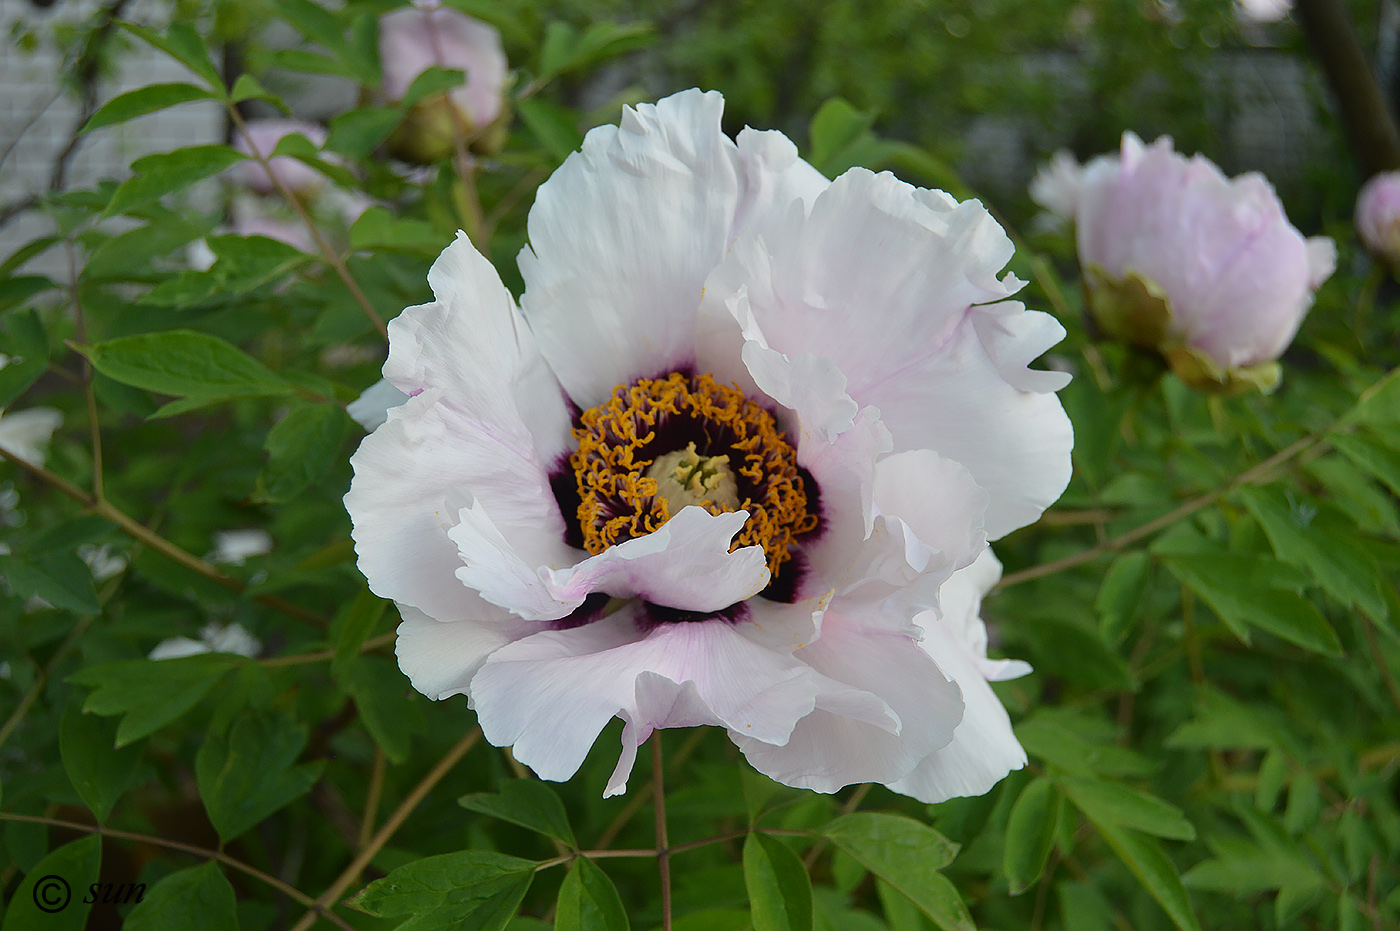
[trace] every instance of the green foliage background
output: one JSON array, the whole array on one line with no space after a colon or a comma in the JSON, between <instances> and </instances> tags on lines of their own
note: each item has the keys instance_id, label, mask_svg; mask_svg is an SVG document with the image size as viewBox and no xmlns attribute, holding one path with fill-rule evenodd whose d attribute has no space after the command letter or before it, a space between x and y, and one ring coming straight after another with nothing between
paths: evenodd
<instances>
[{"instance_id":1,"label":"green foliage background","mask_svg":"<svg viewBox=\"0 0 1400 931\"><path fill-rule=\"evenodd\" d=\"M341 189L367 192L379 204L350 226L311 211L324 242L318 254L224 231L225 213L193 209L188 190L239 160L228 146L197 146L137 161L134 178L44 196L54 235L12 245L0 271L0 406L57 406L66 417L42 470L0 462L8 515L0 566L0 883L7 901L3 930L83 926L81 902L54 916L33 908L35 883L58 874L80 894L90 882L146 883L144 902L93 907L90 927L199 928L651 928L663 923L648 763L640 761L628 797L600 798L617 746L615 723L575 780L547 786L478 738L462 698L434 705L412 691L392 658L395 609L369 593L355 566L342 499L360 432L343 407L379 377L382 321L428 297L425 270L460 226L470 230L518 294L515 263L533 190L595 124L616 120L619 106L697 84L724 92L730 124L783 128L829 176L860 163L965 196L975 194L955 170L976 117L1001 116L1025 127L1036 159L1065 144L1084 156L1113 148L1121 132L1166 133L1240 171L1219 140L1232 112L1211 82L1220 55L1303 56L1303 39L1290 23L1244 31L1228 2L953 3L563 2L452 0L501 28L515 75L504 146L475 160L451 159L412 179L393 169L381 148L403 111L376 101L375 19L394 3L354 0L330 12L305 0L189 0L170 5L168 22L89 28L61 37L96 76L145 42L189 66L188 85L135 91L96 112L89 133L195 99L220 102L233 122L278 111L312 72L362 85L365 103L332 119L326 150L283 144ZM1368 929L1400 926L1400 381L1400 288L1352 239L1348 218L1357 180L1319 93L1316 159L1284 193L1298 225L1336 237L1341 259L1288 356L1278 394L1210 399L1086 331L1070 237L1029 231L1032 208L1020 190L993 191L987 202L1009 222L1028 305L1054 312L1071 334L1051 355L1077 374L1062 396L1076 427L1075 480L1046 518L997 545L1008 575L983 610L1004 654L1030 660L1034 675L997 686L1032 761L985 796L927 807L874 786L823 796L781 787L752 772L720 732L665 732L664 794L677 931L1000 929ZM243 624L263 644L255 660L221 652L152 662L154 644L214 622ZM210 563L216 532L265 529L274 546L240 566ZM73 283L27 272L27 260L50 249L73 257ZM1082 82L1053 82L1032 64L1047 53L1068 59ZM127 564L99 581L78 554L95 546ZM184 250L204 237L216 261L191 270ZM273 46L263 27L278 20L302 40Z\"/></svg>"}]
</instances>

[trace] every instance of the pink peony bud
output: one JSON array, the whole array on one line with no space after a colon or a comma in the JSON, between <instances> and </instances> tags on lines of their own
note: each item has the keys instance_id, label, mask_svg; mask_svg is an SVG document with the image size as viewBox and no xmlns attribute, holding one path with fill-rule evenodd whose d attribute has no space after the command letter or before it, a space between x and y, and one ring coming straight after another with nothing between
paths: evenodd
<instances>
[{"instance_id":1,"label":"pink peony bud","mask_svg":"<svg viewBox=\"0 0 1400 931\"><path fill-rule=\"evenodd\" d=\"M1290 343L1313 300L1313 293L1335 268L1335 245L1326 237L1305 238L1290 224L1272 187L1258 172L1227 179L1213 163L1198 154L1189 160L1175 152L1166 136L1145 147L1133 133L1125 133L1120 155L1099 156L1084 167L1076 208L1078 250L1088 286L1090 310L1106 335L1161 352L1179 377L1201 390L1230 391L1253 385L1266 392L1276 386L1280 373L1276 359Z\"/></svg>"},{"instance_id":2,"label":"pink peony bud","mask_svg":"<svg viewBox=\"0 0 1400 931\"><path fill-rule=\"evenodd\" d=\"M253 192L265 195L277 193L274 177L288 190L294 193L308 192L320 186L323 180L322 176L311 167L290 156L279 156L270 160L271 174L253 159L242 162L238 167L240 182ZM271 119L250 121L247 125L247 134L239 133L234 143L236 150L252 157L255 153L266 158L275 150L279 142L288 135L300 134L319 149L326 142L327 130L315 124L292 120Z\"/></svg>"},{"instance_id":3,"label":"pink peony bud","mask_svg":"<svg viewBox=\"0 0 1400 931\"><path fill-rule=\"evenodd\" d=\"M1365 246L1377 257L1391 264L1400 264L1400 170L1376 174L1364 184L1359 193L1354 216L1356 228Z\"/></svg>"},{"instance_id":4,"label":"pink peony bud","mask_svg":"<svg viewBox=\"0 0 1400 931\"><path fill-rule=\"evenodd\" d=\"M391 12L380 19L380 54L383 77L383 93L390 101L402 100L415 79L431 66L463 70L465 83L450 92L415 104L401 132L390 142L396 153L414 162L432 162L449 154L461 133L475 133L497 120L502 113L508 66L499 34L495 28L457 11L440 7L435 0L420 0L413 6Z\"/></svg>"}]
</instances>

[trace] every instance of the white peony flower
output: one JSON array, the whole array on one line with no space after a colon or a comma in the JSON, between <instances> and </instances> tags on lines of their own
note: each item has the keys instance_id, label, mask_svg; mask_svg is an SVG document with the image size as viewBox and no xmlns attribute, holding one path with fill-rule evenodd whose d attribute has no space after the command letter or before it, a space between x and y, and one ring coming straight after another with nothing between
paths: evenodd
<instances>
[{"instance_id":1,"label":"white peony flower","mask_svg":"<svg viewBox=\"0 0 1400 931\"><path fill-rule=\"evenodd\" d=\"M241 625L235 622L227 625L211 623L202 628L199 640L182 637L163 640L148 654L148 658L154 660L177 658L206 653L232 653L252 658L261 651L261 643Z\"/></svg>"},{"instance_id":2,"label":"white peony flower","mask_svg":"<svg viewBox=\"0 0 1400 931\"><path fill-rule=\"evenodd\" d=\"M1077 251L1086 276L1092 314L1108 336L1161 352L1181 379L1205 390L1231 390L1250 385L1269 391L1281 376L1276 359L1287 348L1312 302L1314 291L1335 268L1335 245L1325 237L1304 238L1288 220L1270 184L1256 172L1228 180L1213 163L1198 154L1189 160L1175 152L1167 136L1146 147L1132 132L1124 135L1120 154L1095 157L1082 171L1077 202Z\"/></svg>"},{"instance_id":3,"label":"white peony flower","mask_svg":"<svg viewBox=\"0 0 1400 931\"><path fill-rule=\"evenodd\" d=\"M7 414L0 407L0 447L23 461L35 466L43 466L47 456L46 448L55 432L62 423L62 413L56 409L45 407L37 407Z\"/></svg>"},{"instance_id":4,"label":"white peony flower","mask_svg":"<svg viewBox=\"0 0 1400 931\"><path fill-rule=\"evenodd\" d=\"M984 792L1025 758L985 680L1024 670L988 662L976 603L996 571L985 542L1035 520L1068 483L1072 429L1054 393L1069 377L1026 367L1065 332L1052 318L1005 299L1022 283L998 274L1013 254L1011 243L983 207L856 168L829 183L779 133L744 130L734 143L720 129L722 97L693 90L624 112L620 127L599 127L538 192L519 265L526 285L519 309L490 264L460 235L429 272L435 302L410 308L392 322L385 379L406 398L360 446L347 499L360 566L374 591L400 605L399 665L430 699L466 694L486 736L551 781L569 779L611 717L623 719L622 754L606 794L622 792L639 746L657 727L723 726L757 768L786 783L828 792L856 782L879 781L927 801Z\"/></svg>"}]
</instances>

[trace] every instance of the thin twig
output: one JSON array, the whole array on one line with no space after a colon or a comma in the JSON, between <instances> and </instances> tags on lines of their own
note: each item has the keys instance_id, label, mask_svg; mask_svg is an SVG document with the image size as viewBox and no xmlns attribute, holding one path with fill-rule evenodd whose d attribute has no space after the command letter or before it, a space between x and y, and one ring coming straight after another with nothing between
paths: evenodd
<instances>
[{"instance_id":1,"label":"thin twig","mask_svg":"<svg viewBox=\"0 0 1400 931\"><path fill-rule=\"evenodd\" d=\"M665 807L664 768L661 736L662 730L655 730L652 735L653 791L653 806L655 814L656 836L656 851L661 888L662 925L663 931L671 931L672 923L670 859Z\"/></svg>"},{"instance_id":2,"label":"thin twig","mask_svg":"<svg viewBox=\"0 0 1400 931\"><path fill-rule=\"evenodd\" d=\"M33 476L53 486L98 515L112 522L130 536L198 574L238 594L246 593L248 585L229 576L141 524L107 501L96 500L92 495L42 466L27 462L4 448L0 448L0 457L14 463ZM258 603L300 620L325 628L330 627L330 622L319 615L274 595L261 593L250 596Z\"/></svg>"},{"instance_id":3,"label":"thin twig","mask_svg":"<svg viewBox=\"0 0 1400 931\"><path fill-rule=\"evenodd\" d=\"M387 758L381 747L376 745L375 755L363 814L361 820L357 848L362 849L366 848L372 840L374 832L374 823L377 818L387 767Z\"/></svg>"},{"instance_id":4,"label":"thin twig","mask_svg":"<svg viewBox=\"0 0 1400 931\"><path fill-rule=\"evenodd\" d=\"M317 916L327 914L396 832L401 825L430 792L477 742L482 736L479 728L474 728L448 751L410 792L366 845L359 851L350 864L324 893L316 899L314 905L293 927L293 931L306 931L314 922Z\"/></svg>"},{"instance_id":5,"label":"thin twig","mask_svg":"<svg viewBox=\"0 0 1400 931\"><path fill-rule=\"evenodd\" d=\"M268 159L251 142L247 147L255 160L259 163L282 197L298 216L312 236L326 261L336 273L352 297L383 338L388 340L387 326L349 271L346 263L326 238L318 225L314 222L293 192L288 189L279 176L271 167ZM245 121L235 105L229 104L226 108L230 118L245 140L252 140Z\"/></svg>"},{"instance_id":6,"label":"thin twig","mask_svg":"<svg viewBox=\"0 0 1400 931\"><path fill-rule=\"evenodd\" d=\"M322 908L308 895L277 878L222 852L156 836L45 817L25 815L0 811L0 820L16 821L41 824L105 836L146 843L183 852L217 862L264 882L301 904L313 910L346 931L356 931L352 926L335 914Z\"/></svg>"},{"instance_id":7,"label":"thin twig","mask_svg":"<svg viewBox=\"0 0 1400 931\"><path fill-rule=\"evenodd\" d=\"M101 433L93 383L93 366L85 356L82 362L82 384L89 424L93 477L93 497L100 502L104 500L104 475ZM75 244L70 237L64 244L69 266L69 285L78 342L87 344L87 333L84 313L80 294L79 275Z\"/></svg>"},{"instance_id":8,"label":"thin twig","mask_svg":"<svg viewBox=\"0 0 1400 931\"><path fill-rule=\"evenodd\" d=\"M1169 526L1218 501L1241 486L1256 483L1278 467L1308 450L1328 444L1325 434L1328 430L1299 440L1262 462L1239 474L1220 487L1188 501L1172 511L1108 540L1074 554L1011 573L1003 577L995 588L1004 588L1049 575L1092 561L1102 555L1118 551Z\"/></svg>"},{"instance_id":9,"label":"thin twig","mask_svg":"<svg viewBox=\"0 0 1400 931\"><path fill-rule=\"evenodd\" d=\"M307 664L333 660L338 653L335 649L330 648L311 652L286 655L262 659L258 662L265 667L278 667ZM359 653L368 653L393 644L397 636L395 631L391 631L364 641L360 648Z\"/></svg>"},{"instance_id":10,"label":"thin twig","mask_svg":"<svg viewBox=\"0 0 1400 931\"><path fill-rule=\"evenodd\" d=\"M653 786L649 781L638 789L595 841L594 848L606 849L631 819L650 799ZM691 735L678 751L672 755L669 765L675 771L698 747L706 735L706 728L695 728Z\"/></svg>"},{"instance_id":11,"label":"thin twig","mask_svg":"<svg viewBox=\"0 0 1400 931\"><path fill-rule=\"evenodd\" d=\"M4 744L26 715L45 688L50 674L55 667L86 631L92 622L93 616L88 616L79 620L58 647L45 665L39 672L18 706L0 728L0 747Z\"/></svg>"}]
</instances>

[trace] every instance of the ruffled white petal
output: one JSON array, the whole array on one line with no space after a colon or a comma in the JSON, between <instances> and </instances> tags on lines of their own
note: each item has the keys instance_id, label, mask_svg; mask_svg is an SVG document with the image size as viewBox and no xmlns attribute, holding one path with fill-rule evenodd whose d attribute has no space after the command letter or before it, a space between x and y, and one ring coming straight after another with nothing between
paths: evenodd
<instances>
[{"instance_id":1,"label":"ruffled white petal","mask_svg":"<svg viewBox=\"0 0 1400 931\"><path fill-rule=\"evenodd\" d=\"M440 390L420 394L389 413L387 423L365 438L351 461L356 474L345 499L360 566L375 593L442 619L468 616L482 600L454 576L462 564L457 545L447 536L463 505L479 499L521 558L538 565L571 563L573 551L562 542L564 524L538 455L524 442L509 444L439 401Z\"/></svg>"},{"instance_id":2,"label":"ruffled white petal","mask_svg":"<svg viewBox=\"0 0 1400 931\"><path fill-rule=\"evenodd\" d=\"M747 521L747 510L714 515L696 506L683 508L656 532L619 543L572 566L538 568L519 558L481 507L463 508L459 523L448 532L466 564L456 572L458 579L483 597L519 616L537 620L562 618L578 608L589 595L599 591L618 598L639 598L657 605L705 613L715 612L755 595L770 579L763 550L755 545L730 552L731 541Z\"/></svg>"},{"instance_id":3,"label":"ruffled white petal","mask_svg":"<svg viewBox=\"0 0 1400 931\"><path fill-rule=\"evenodd\" d=\"M1029 370L1025 365L1064 332L1052 319L1003 300L1020 282L995 277L1011 256L1011 244L980 203L954 201L945 194L914 188L890 176L852 169L819 194L808 217L797 209L766 239L744 233L709 280L702 318L713 330L720 306L734 316L749 315L752 324L740 323L751 340L761 331L765 345L791 359L809 355L829 358L846 380L845 391L857 405L877 406L898 450L927 448L963 464L991 496L986 529L993 538L1034 520L1068 485L1072 429L1052 391L1064 385L1065 375Z\"/></svg>"},{"instance_id":4,"label":"ruffled white petal","mask_svg":"<svg viewBox=\"0 0 1400 931\"><path fill-rule=\"evenodd\" d=\"M433 700L441 700L457 694L468 694L472 678L491 654L507 644L538 631L539 625L523 621L489 605L482 604L477 615L449 621L437 620L411 607L399 606L402 622L398 627L395 649L399 665L416 690Z\"/></svg>"},{"instance_id":5,"label":"ruffled white petal","mask_svg":"<svg viewBox=\"0 0 1400 931\"><path fill-rule=\"evenodd\" d=\"M539 633L496 650L472 680L473 699L484 734L495 746L513 745L515 756L545 779L561 782L576 771L602 728L614 715L624 715L636 734L666 726L705 723L716 724L763 742L785 743L797 721L813 710L817 689L807 665L744 636L745 625L722 620L666 624L644 631L635 624L635 612L625 609L607 618L575 629ZM680 692L643 677L647 672L677 685L693 684L693 691Z\"/></svg>"},{"instance_id":6,"label":"ruffled white petal","mask_svg":"<svg viewBox=\"0 0 1400 931\"><path fill-rule=\"evenodd\" d=\"M688 90L651 105L625 109L620 127L602 126L589 131L581 152L573 154L539 189L528 219L529 244L518 257L526 288L521 305L539 340L541 350L571 398L583 410L601 403L615 386L686 367L693 361L695 312L706 276L722 257L729 240L740 189L735 146L720 130L721 95Z\"/></svg>"},{"instance_id":7,"label":"ruffled white petal","mask_svg":"<svg viewBox=\"0 0 1400 931\"><path fill-rule=\"evenodd\" d=\"M518 458L534 457L547 464L572 449L570 415L562 393L532 334L492 265L461 232L455 242L443 252L428 274L435 302L408 308L390 323L390 352L384 367L385 378L408 396L436 388L442 392L442 402L460 413L493 442L514 448Z\"/></svg>"},{"instance_id":8,"label":"ruffled white petal","mask_svg":"<svg viewBox=\"0 0 1400 931\"><path fill-rule=\"evenodd\" d=\"M1026 756L1015 737L1006 711L987 683L987 679L1008 679L1030 672L1028 665L1015 661L994 661L986 659L986 630L978 614L981 598L1000 575L1000 565L988 549L972 566L958 573L946 583L940 597L943 616L928 611L915 618L924 635L921 646L960 687L966 709L950 743L922 760L908 776L890 784L890 788L932 804L952 797L982 795L1011 771L1025 766Z\"/></svg>"},{"instance_id":9,"label":"ruffled white petal","mask_svg":"<svg viewBox=\"0 0 1400 931\"><path fill-rule=\"evenodd\" d=\"M855 782L890 783L908 774L921 760L950 741L964 711L958 688L941 672L939 666L909 635L880 629L843 610L860 606L835 604L826 613L820 639L797 652L796 656L828 679L882 700L898 722L897 729L852 716L841 707L819 708L799 722L786 744L764 744L734 733L734 740L754 767L782 783L828 793Z\"/></svg>"},{"instance_id":10,"label":"ruffled white petal","mask_svg":"<svg viewBox=\"0 0 1400 931\"><path fill-rule=\"evenodd\" d=\"M386 421L389 410L399 406L408 400L408 396L385 379L381 379L365 391L354 401L349 403L346 408L347 414L367 432L372 432Z\"/></svg>"}]
</instances>

